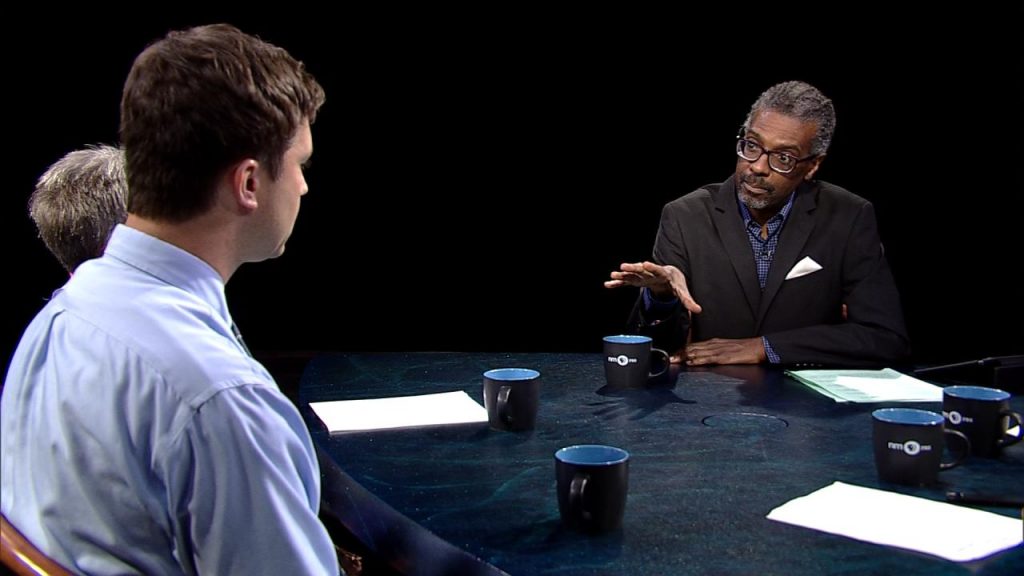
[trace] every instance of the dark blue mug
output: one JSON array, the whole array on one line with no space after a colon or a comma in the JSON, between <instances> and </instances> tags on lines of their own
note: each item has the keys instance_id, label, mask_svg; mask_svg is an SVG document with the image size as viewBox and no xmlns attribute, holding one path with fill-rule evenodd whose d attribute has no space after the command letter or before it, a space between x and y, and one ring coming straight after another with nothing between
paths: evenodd
<instances>
[{"instance_id":1,"label":"dark blue mug","mask_svg":"<svg viewBox=\"0 0 1024 576\"><path fill-rule=\"evenodd\" d=\"M623 449L602 445L575 445L560 449L555 454L558 504L562 520L568 527L587 532L607 532L620 528L624 514L628 491L629 453Z\"/></svg>"},{"instance_id":2,"label":"dark blue mug","mask_svg":"<svg viewBox=\"0 0 1024 576\"><path fill-rule=\"evenodd\" d=\"M540 373L536 370L521 368L502 368L489 370L483 374L484 382L483 395L489 423L492 428L499 430L518 431L534 429L539 400Z\"/></svg>"},{"instance_id":3,"label":"dark blue mug","mask_svg":"<svg viewBox=\"0 0 1024 576\"><path fill-rule=\"evenodd\" d=\"M947 470L960 464L970 451L970 442L965 435L957 431L944 429L944 416L933 412L909 408L885 408L872 411L873 427L873 445L876 467L881 481L910 485L926 485L936 483L939 470ZM961 442L962 448L952 462L942 462L946 436L956 436Z\"/></svg>"},{"instance_id":4,"label":"dark blue mug","mask_svg":"<svg viewBox=\"0 0 1024 576\"><path fill-rule=\"evenodd\" d=\"M1010 410L1009 401L1011 394L999 389L976 386L950 386L943 389L943 413L947 421L947 428L961 432L970 440L973 455L984 457L997 457L1003 448L1021 441L1024 436L1021 415ZM1017 429L1016 435L1008 434L1011 429Z\"/></svg>"},{"instance_id":5,"label":"dark blue mug","mask_svg":"<svg viewBox=\"0 0 1024 576\"><path fill-rule=\"evenodd\" d=\"M669 369L669 356L665 351L652 347L652 339L646 336L638 335L616 335L604 337L603 342L604 363L607 383L610 387L619 388L637 388L645 386L650 379L660 376ZM654 372L650 371L652 355L660 357L661 365L660 369Z\"/></svg>"}]
</instances>

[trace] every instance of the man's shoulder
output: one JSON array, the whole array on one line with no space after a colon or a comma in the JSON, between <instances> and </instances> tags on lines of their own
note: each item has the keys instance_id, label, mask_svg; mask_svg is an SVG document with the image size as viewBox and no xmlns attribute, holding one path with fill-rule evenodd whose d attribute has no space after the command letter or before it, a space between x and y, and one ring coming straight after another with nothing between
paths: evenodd
<instances>
[{"instance_id":1,"label":"man's shoulder","mask_svg":"<svg viewBox=\"0 0 1024 576\"><path fill-rule=\"evenodd\" d=\"M706 184L692 191L687 193L671 202L670 204L681 203L696 203L709 201L714 198L725 183L723 182Z\"/></svg>"},{"instance_id":2,"label":"man's shoulder","mask_svg":"<svg viewBox=\"0 0 1024 576\"><path fill-rule=\"evenodd\" d=\"M204 332L216 325L217 315L210 305L189 292L126 265L120 269L93 267L75 275L55 299L74 317L91 324L101 330L127 342L148 342L154 340L179 340L176 349L191 342L182 338L185 333ZM165 349L161 343L156 349Z\"/></svg>"},{"instance_id":3,"label":"man's shoulder","mask_svg":"<svg viewBox=\"0 0 1024 576\"><path fill-rule=\"evenodd\" d=\"M701 187L691 192L689 192L670 202L665 206L694 206L703 204L714 203L717 198L720 191L725 182L713 182Z\"/></svg>"},{"instance_id":4,"label":"man's shoulder","mask_svg":"<svg viewBox=\"0 0 1024 576\"><path fill-rule=\"evenodd\" d=\"M125 359L133 358L145 366L147 372L178 391L180 397L193 404L201 403L219 390L241 384L266 385L273 381L259 365L243 352L231 333L229 323L209 303L181 288L130 272L109 282L83 276L80 282L72 282L57 300L64 313L64 324L83 334L102 334L108 346L116 346Z\"/></svg>"},{"instance_id":5,"label":"man's shoulder","mask_svg":"<svg viewBox=\"0 0 1024 576\"><path fill-rule=\"evenodd\" d=\"M721 201L720 195L720 190L725 183L715 183L707 184L669 202L663 208L664 212L669 213L683 213L706 212L713 206Z\"/></svg>"},{"instance_id":6,"label":"man's shoulder","mask_svg":"<svg viewBox=\"0 0 1024 576\"><path fill-rule=\"evenodd\" d=\"M853 207L857 208L870 203L867 199L851 192L845 188L822 180L814 181L813 191L819 204L830 204L840 207Z\"/></svg>"}]
</instances>

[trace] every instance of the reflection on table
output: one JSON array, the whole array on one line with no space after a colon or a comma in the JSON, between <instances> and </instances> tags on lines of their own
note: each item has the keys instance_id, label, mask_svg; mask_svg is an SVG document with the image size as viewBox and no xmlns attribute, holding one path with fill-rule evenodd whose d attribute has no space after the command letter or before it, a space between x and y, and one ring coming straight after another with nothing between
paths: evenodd
<instances>
[{"instance_id":1,"label":"reflection on table","mask_svg":"<svg viewBox=\"0 0 1024 576\"><path fill-rule=\"evenodd\" d=\"M837 404L772 369L756 366L674 370L645 389L607 389L599 354L519 354L395 353L321 356L309 364L303 378L299 397L315 440L329 459L325 492L334 491L333 510L366 545L411 573L500 573L523 574L842 573L961 574L969 570L982 574L1024 574L1024 549L1020 547L967 565L770 521L764 517L776 506L837 481L941 500L946 490L991 493L1020 493L1024 488L1024 442L1009 449L998 459L970 458L962 467L941 473L938 486L915 488L880 483L875 472L871 446L871 411L882 404ZM483 424L329 435L305 404L314 401L369 398L464 390L481 402L482 372L499 367L532 367L543 374L536 430L518 433L493 431ZM622 530L597 537L565 530L558 515L553 456L557 448L580 443L610 444L631 452L629 496ZM940 403L909 405L941 412ZM1019 510L990 508L999 514L1020 515ZM1024 404L1017 396L1011 402L1018 412Z\"/></svg>"}]
</instances>

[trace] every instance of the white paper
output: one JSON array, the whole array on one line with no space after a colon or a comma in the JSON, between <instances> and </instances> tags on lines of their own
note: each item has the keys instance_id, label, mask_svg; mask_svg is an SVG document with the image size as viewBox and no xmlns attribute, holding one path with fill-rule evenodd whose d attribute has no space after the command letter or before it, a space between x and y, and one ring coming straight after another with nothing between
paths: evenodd
<instances>
[{"instance_id":1,"label":"white paper","mask_svg":"<svg viewBox=\"0 0 1024 576\"><path fill-rule=\"evenodd\" d=\"M1022 527L1020 519L955 505L886 491L835 482L808 495L794 499L773 510L767 515L768 519L801 526L868 542L913 550L960 562L978 559L1020 544L1022 540Z\"/></svg>"},{"instance_id":2,"label":"white paper","mask_svg":"<svg viewBox=\"0 0 1024 576\"><path fill-rule=\"evenodd\" d=\"M875 402L942 402L942 388L891 369L886 368L881 370L811 370L789 371L787 373L803 383L838 402L870 403Z\"/></svg>"},{"instance_id":3,"label":"white paper","mask_svg":"<svg viewBox=\"0 0 1024 576\"><path fill-rule=\"evenodd\" d=\"M421 426L483 422L488 420L486 410L463 391L388 398L335 401L310 403L311 407L331 432L359 431Z\"/></svg>"}]
</instances>

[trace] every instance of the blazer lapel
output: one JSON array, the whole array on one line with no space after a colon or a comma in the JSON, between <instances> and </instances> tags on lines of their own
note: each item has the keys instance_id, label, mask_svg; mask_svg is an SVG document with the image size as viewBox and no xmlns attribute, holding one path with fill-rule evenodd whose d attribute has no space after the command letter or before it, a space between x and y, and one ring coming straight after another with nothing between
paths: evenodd
<instances>
[{"instance_id":1,"label":"blazer lapel","mask_svg":"<svg viewBox=\"0 0 1024 576\"><path fill-rule=\"evenodd\" d=\"M757 316L762 297L751 247L739 215L734 178L728 178L713 195L714 203L712 218L718 234L746 297L752 315Z\"/></svg>"},{"instance_id":2,"label":"blazer lapel","mask_svg":"<svg viewBox=\"0 0 1024 576\"><path fill-rule=\"evenodd\" d=\"M765 316L780 288L788 271L792 269L801 255L815 224L813 214L817 201L817 184L802 183L795 191L796 196L792 210L780 233L778 246L769 271L757 314L756 333L760 333Z\"/></svg>"}]
</instances>

